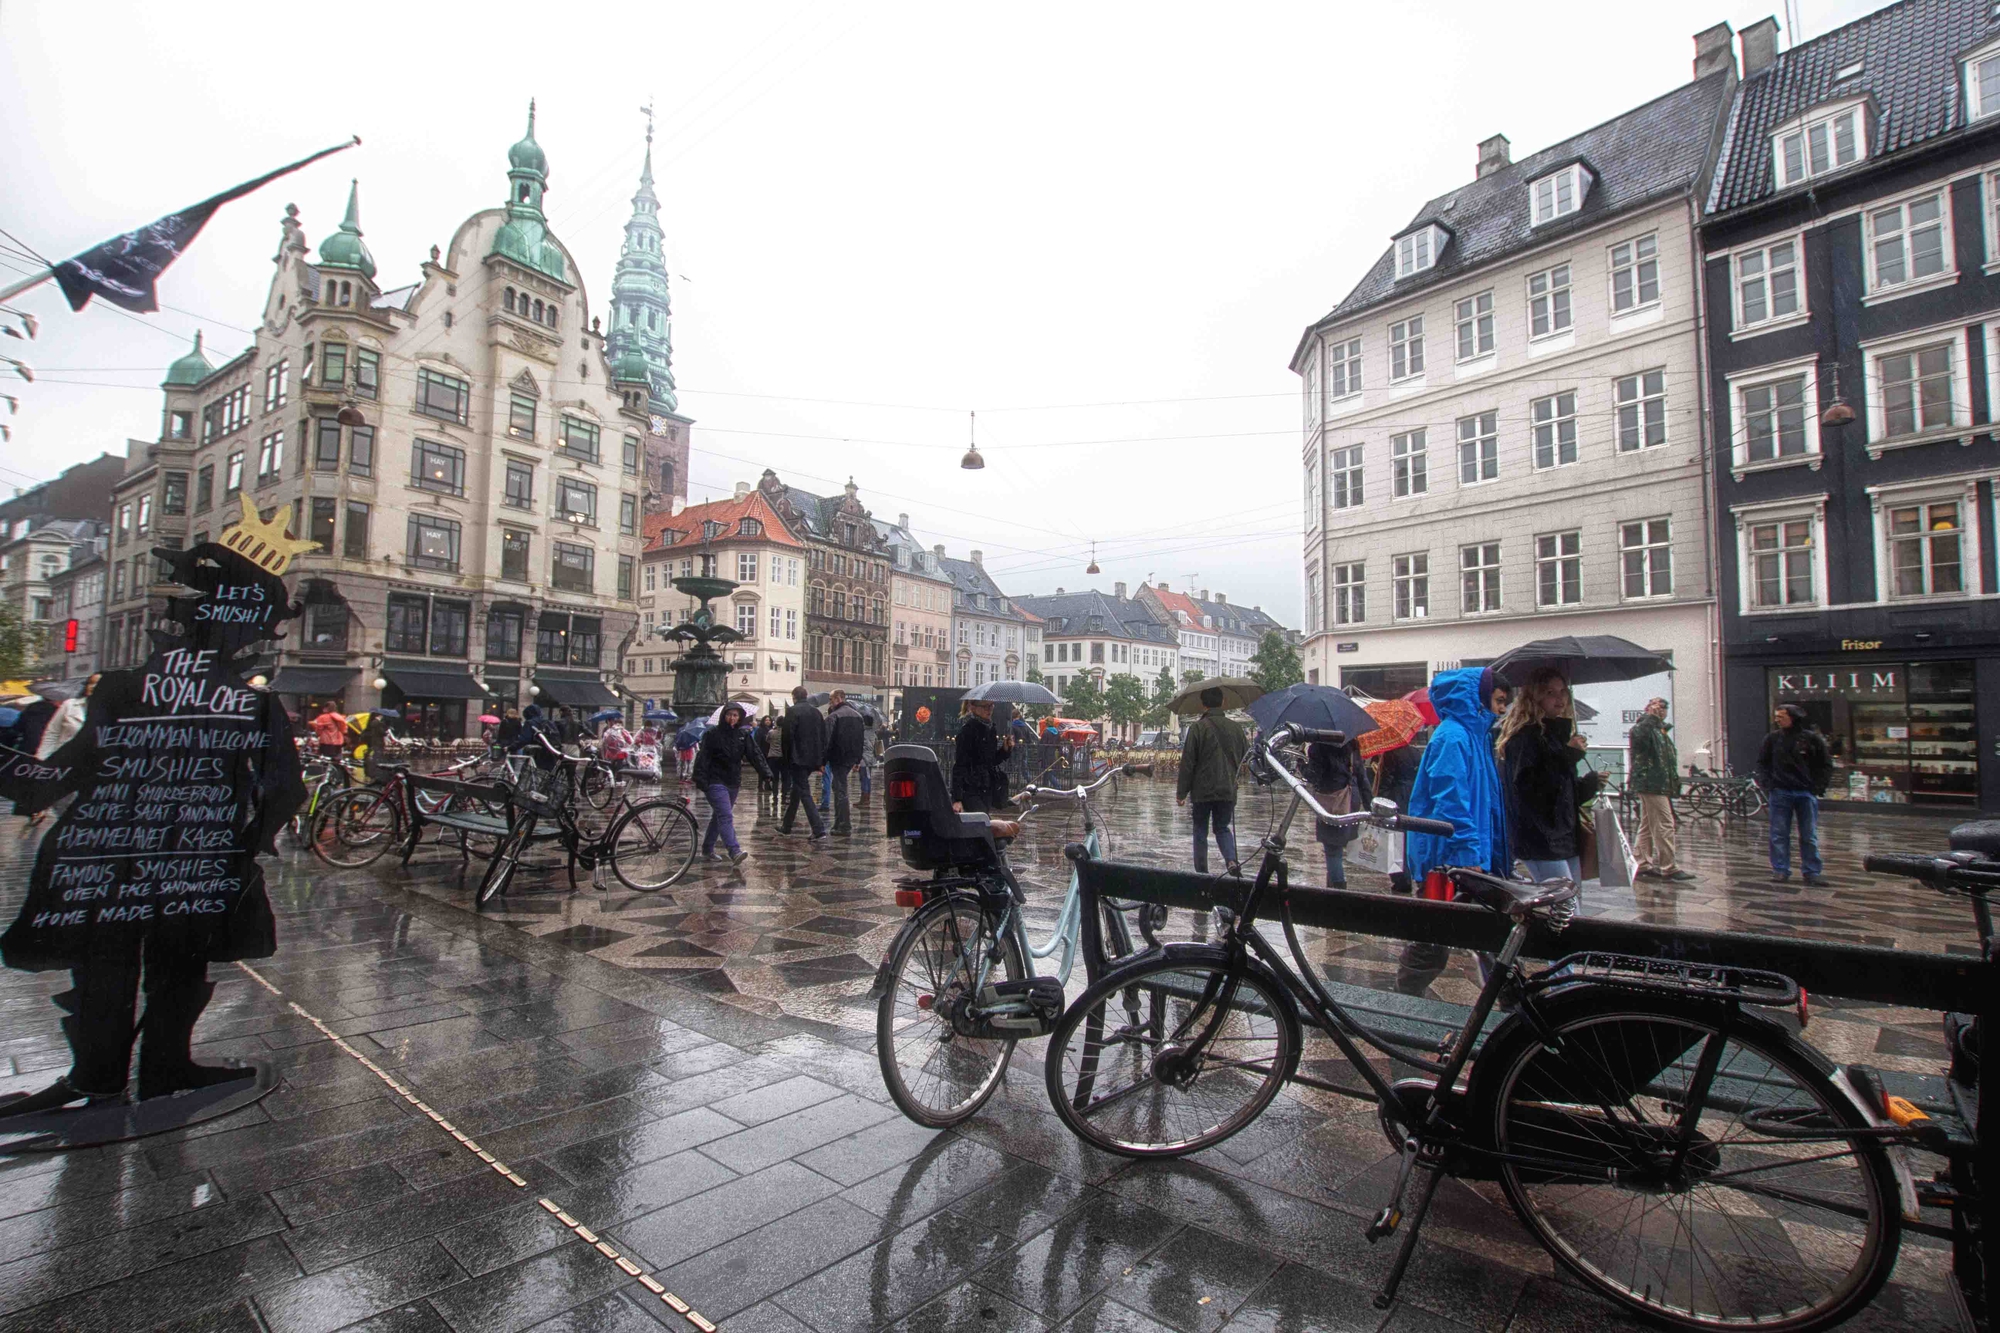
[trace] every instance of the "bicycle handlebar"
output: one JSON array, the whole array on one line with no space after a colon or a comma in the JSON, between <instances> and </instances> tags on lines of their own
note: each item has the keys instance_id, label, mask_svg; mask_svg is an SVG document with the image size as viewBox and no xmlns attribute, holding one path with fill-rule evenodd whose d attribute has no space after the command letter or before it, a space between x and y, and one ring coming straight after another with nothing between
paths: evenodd
<instances>
[{"instance_id":1,"label":"bicycle handlebar","mask_svg":"<svg viewBox=\"0 0 2000 1333\"><path fill-rule=\"evenodd\" d=\"M1081 800L1126 771L1132 771L1131 765L1108 769L1105 774L1093 782L1070 788L1043 787L1031 784L1011 798L1013 803L1018 804L1024 797L1031 801L1038 801L1050 799L1066 799Z\"/></svg>"},{"instance_id":2,"label":"bicycle handlebar","mask_svg":"<svg viewBox=\"0 0 2000 1333\"><path fill-rule=\"evenodd\" d=\"M1347 827L1368 823L1393 830L1451 837L1456 835L1456 826L1448 822L1402 814L1387 799L1379 798L1367 809L1339 815L1332 814L1322 806L1308 787L1283 763L1272 756L1272 749L1300 740L1345 746L1348 737L1342 731L1304 727L1298 724L1285 724L1257 743L1258 752L1266 767L1285 783L1310 810L1318 823L1334 827Z\"/></svg>"},{"instance_id":3,"label":"bicycle handlebar","mask_svg":"<svg viewBox=\"0 0 2000 1333\"><path fill-rule=\"evenodd\" d=\"M1871 873L1907 877L1934 888L1984 892L2000 887L2000 863L1905 853L1877 853L1864 857L1864 868Z\"/></svg>"}]
</instances>

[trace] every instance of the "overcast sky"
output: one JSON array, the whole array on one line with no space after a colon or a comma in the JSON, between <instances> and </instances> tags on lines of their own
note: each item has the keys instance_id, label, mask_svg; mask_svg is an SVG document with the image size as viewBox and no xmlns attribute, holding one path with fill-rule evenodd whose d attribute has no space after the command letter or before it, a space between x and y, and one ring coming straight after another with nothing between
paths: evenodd
<instances>
[{"instance_id":1,"label":"overcast sky","mask_svg":"<svg viewBox=\"0 0 2000 1333\"><path fill-rule=\"evenodd\" d=\"M648 5L236 4L0 0L0 228L55 259L356 133L365 143L225 208L161 283L162 311L137 318L98 303L72 316L51 284L19 302L43 321L40 341L0 343L37 367L0 454L0 482L24 485L159 429L158 380L200 327L217 362L245 346L267 290L284 204L296 202L314 248L339 221L350 175L361 178L363 226L384 287L403 285L470 212L503 202L505 155L537 97L552 225L577 258L593 316L602 314L644 142L640 105L653 98L661 120L654 159L673 281L675 372L694 428L693 499L724 493L769 465L794 484L830 492L852 476L878 516L907 512L924 540L983 549L989 569L1014 594L1154 578L1211 589L1300 623L1300 399L1287 363L1303 328L1348 290L1422 201L1472 177L1476 140L1504 131L1520 157L1688 80L1694 32L1722 19L1739 29L1772 10L1768 3L1316 4ZM1807 38L1877 7L1868 0L1801 0ZM974 409L986 470L958 469ZM1084 574L1094 540L1102 575Z\"/></svg>"}]
</instances>

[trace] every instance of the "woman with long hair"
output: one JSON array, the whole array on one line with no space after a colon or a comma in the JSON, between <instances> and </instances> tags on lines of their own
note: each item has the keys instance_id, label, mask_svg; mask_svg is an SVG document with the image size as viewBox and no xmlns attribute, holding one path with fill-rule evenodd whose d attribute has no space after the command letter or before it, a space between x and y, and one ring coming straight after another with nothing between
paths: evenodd
<instances>
[{"instance_id":1,"label":"woman with long hair","mask_svg":"<svg viewBox=\"0 0 2000 1333\"><path fill-rule=\"evenodd\" d=\"M1588 784L1580 794L1577 771L1588 742L1577 732L1570 684L1559 669L1543 668L1534 672L1515 696L1498 729L1495 743L1505 794L1510 848L1524 863L1531 879L1569 878L1581 882L1581 827L1578 806L1595 784Z\"/></svg>"}]
</instances>

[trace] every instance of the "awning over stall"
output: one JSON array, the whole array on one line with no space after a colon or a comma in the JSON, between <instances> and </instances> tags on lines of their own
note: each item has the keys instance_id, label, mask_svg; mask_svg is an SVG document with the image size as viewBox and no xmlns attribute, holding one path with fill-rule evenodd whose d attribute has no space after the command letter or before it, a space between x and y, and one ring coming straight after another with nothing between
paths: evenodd
<instances>
[{"instance_id":1,"label":"awning over stall","mask_svg":"<svg viewBox=\"0 0 2000 1333\"><path fill-rule=\"evenodd\" d=\"M411 663L387 662L381 673L408 698L431 699L484 699L487 693L470 675L464 666L441 662Z\"/></svg>"},{"instance_id":2,"label":"awning over stall","mask_svg":"<svg viewBox=\"0 0 2000 1333\"><path fill-rule=\"evenodd\" d=\"M279 668L267 687L271 693L283 695L314 696L339 694L349 685L357 674L359 668L349 667L285 665Z\"/></svg>"},{"instance_id":3,"label":"awning over stall","mask_svg":"<svg viewBox=\"0 0 2000 1333\"><path fill-rule=\"evenodd\" d=\"M623 707L622 701L606 688L597 673L544 671L536 672L532 682L541 690L536 702L572 707Z\"/></svg>"}]
</instances>

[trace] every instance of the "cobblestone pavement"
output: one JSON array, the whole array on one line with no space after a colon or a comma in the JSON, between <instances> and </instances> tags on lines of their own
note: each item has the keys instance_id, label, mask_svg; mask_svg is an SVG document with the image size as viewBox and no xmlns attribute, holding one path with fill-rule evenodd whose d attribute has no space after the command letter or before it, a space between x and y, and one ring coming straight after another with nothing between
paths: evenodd
<instances>
[{"instance_id":1,"label":"cobblestone pavement","mask_svg":"<svg viewBox=\"0 0 2000 1333\"><path fill-rule=\"evenodd\" d=\"M495 911L475 915L455 851L423 849L410 866L335 873L294 852L271 876L281 951L249 969L220 965L196 1055L270 1060L285 1084L258 1105L186 1131L93 1151L0 1158L0 1330L609 1330L698 1328L652 1290L657 1285L729 1333L863 1330L1520 1330L1631 1326L1560 1276L1488 1187L1446 1182L1398 1308L1385 1319L1369 1298L1391 1255L1360 1236L1394 1168L1370 1107L1298 1089L1224 1146L1179 1163L1132 1163L1084 1149L1056 1121L1041 1089L1039 1043L1025 1044L999 1097L959 1131L923 1131L887 1102L872 1051L869 975L903 913L892 904L893 848L869 836L810 850L750 801L740 813L750 864L699 863L692 878L662 895L557 890L560 874L534 873ZM1765 884L1761 824L1683 832L1695 884L1601 893L1589 910L1653 920L1944 949L1969 949L1973 931L1959 906L1859 874L1867 849L1941 846L1946 819L1834 816L1824 829L1832 889ZM1834 1056L1923 1071L1942 1061L1934 1015L1816 1000L1811 1040ZM40 1085L68 1063L48 998L66 977L0 973L0 1091ZM1944 1250L1908 1236L1893 1282L1853 1329L1951 1328ZM1134 780L1108 803L1111 856L1185 865L1185 830L1166 784ZM1063 881L1058 848L1081 833L1074 819L1043 811L1017 851L1046 925ZM1308 944L1337 978L1383 985L1396 946L1316 932ZM34 835L0 818L0 913L16 910ZM1261 794L1238 811L1247 842L1270 818ZM1437 985L1443 999L1468 999L1473 983L1461 966Z\"/></svg>"}]
</instances>

